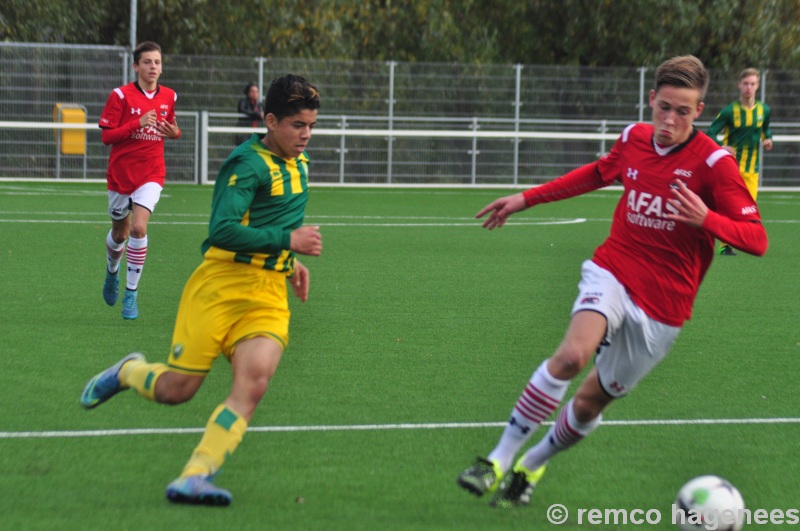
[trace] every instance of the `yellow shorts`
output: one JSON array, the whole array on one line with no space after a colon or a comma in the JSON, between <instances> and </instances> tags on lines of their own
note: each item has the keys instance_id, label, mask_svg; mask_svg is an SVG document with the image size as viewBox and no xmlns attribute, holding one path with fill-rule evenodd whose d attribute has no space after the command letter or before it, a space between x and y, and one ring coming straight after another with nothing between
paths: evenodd
<instances>
[{"instance_id":1,"label":"yellow shorts","mask_svg":"<svg viewBox=\"0 0 800 531\"><path fill-rule=\"evenodd\" d=\"M748 189L753 200L756 200L758 191L759 179L759 173L751 172L742 172L741 175Z\"/></svg>"},{"instance_id":2,"label":"yellow shorts","mask_svg":"<svg viewBox=\"0 0 800 531\"><path fill-rule=\"evenodd\" d=\"M275 271L260 269L241 263L205 260L194 272L185 286L176 318L171 351L168 362L170 368L186 374L203 375L208 373L215 359L221 354L231 358L238 342L252 337L263 336L273 339L285 349L288 344L290 314L287 297L286 275Z\"/></svg>"}]
</instances>

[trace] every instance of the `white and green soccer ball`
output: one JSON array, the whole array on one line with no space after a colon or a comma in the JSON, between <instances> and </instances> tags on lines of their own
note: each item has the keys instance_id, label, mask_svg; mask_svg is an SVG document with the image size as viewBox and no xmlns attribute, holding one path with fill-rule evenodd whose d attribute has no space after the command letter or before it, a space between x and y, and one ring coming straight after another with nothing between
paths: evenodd
<instances>
[{"instance_id":1,"label":"white and green soccer ball","mask_svg":"<svg viewBox=\"0 0 800 531\"><path fill-rule=\"evenodd\" d=\"M693 479L686 483L678 492L676 502L677 511L676 522L682 531L738 531L742 529L745 506L743 499L737 488L727 481L717 476L711 475L705 475Z\"/></svg>"}]
</instances>

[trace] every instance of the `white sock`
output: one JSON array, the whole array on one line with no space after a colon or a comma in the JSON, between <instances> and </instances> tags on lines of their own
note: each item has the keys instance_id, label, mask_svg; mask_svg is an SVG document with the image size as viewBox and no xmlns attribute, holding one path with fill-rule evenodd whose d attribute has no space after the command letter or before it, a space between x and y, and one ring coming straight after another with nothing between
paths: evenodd
<instances>
[{"instance_id":1,"label":"white sock","mask_svg":"<svg viewBox=\"0 0 800 531\"><path fill-rule=\"evenodd\" d=\"M534 372L528 384L515 405L507 425L496 447L487 457L491 460L497 460L504 471L508 470L512 466L514 458L525 443L529 440L540 424L550 416L557 408L567 391L570 381L557 379L551 375L547 369L547 359Z\"/></svg>"},{"instance_id":2,"label":"white sock","mask_svg":"<svg viewBox=\"0 0 800 531\"><path fill-rule=\"evenodd\" d=\"M107 261L107 268L110 273L115 273L118 271L125 244L125 242L117 243L113 240L111 231L108 232L106 239Z\"/></svg>"},{"instance_id":3,"label":"white sock","mask_svg":"<svg viewBox=\"0 0 800 531\"><path fill-rule=\"evenodd\" d=\"M131 290L136 290L141 277L146 257L148 240L147 235L142 238L129 238L127 249L127 280L126 289Z\"/></svg>"}]
</instances>

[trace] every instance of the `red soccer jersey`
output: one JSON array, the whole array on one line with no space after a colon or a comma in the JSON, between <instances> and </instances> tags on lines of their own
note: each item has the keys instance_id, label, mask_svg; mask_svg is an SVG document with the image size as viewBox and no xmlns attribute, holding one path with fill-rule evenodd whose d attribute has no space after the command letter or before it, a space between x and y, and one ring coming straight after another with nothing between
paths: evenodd
<instances>
[{"instance_id":1,"label":"red soccer jersey","mask_svg":"<svg viewBox=\"0 0 800 531\"><path fill-rule=\"evenodd\" d=\"M175 104L178 96L174 91L159 84L154 95L149 98L135 81L112 91L102 112L99 122L100 127L114 133L112 143L107 173L108 189L123 194L130 194L145 183L154 182L163 186L166 172L164 157L164 139L157 134L155 128L148 127L140 128L139 121L142 115L152 109L156 111L159 120L172 122L175 117Z\"/></svg>"},{"instance_id":2,"label":"red soccer jersey","mask_svg":"<svg viewBox=\"0 0 800 531\"><path fill-rule=\"evenodd\" d=\"M597 170L603 183L621 182L624 192L616 208L609 236L595 251L593 262L613 273L635 302L653 319L674 326L679 326L691 317L693 303L702 280L712 260L714 252L714 230L729 220L760 223L759 212L739 173L735 159L704 134L696 130L687 142L668 152L655 146L653 140L654 127L646 124L634 124L626 128L609 153L598 161ZM678 212L666 200L672 198L669 185L680 178L711 210L702 229L666 219L665 214ZM766 249L766 233L759 226L757 231L744 237L756 247Z\"/></svg>"}]
</instances>

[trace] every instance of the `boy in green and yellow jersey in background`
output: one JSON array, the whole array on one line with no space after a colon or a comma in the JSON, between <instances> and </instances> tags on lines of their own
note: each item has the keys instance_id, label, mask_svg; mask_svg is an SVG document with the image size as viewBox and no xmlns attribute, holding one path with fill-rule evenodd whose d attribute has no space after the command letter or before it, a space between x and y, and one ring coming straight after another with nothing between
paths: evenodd
<instances>
[{"instance_id":1,"label":"boy in green and yellow jersey in background","mask_svg":"<svg viewBox=\"0 0 800 531\"><path fill-rule=\"evenodd\" d=\"M168 405L189 401L199 389L217 357L223 354L230 362L233 372L231 391L212 413L202 438L179 477L167 486L166 495L171 502L223 506L232 503L232 494L211 482L229 455L237 448L290 340L287 280L296 296L305 303L309 289L309 272L294 255L320 256L323 246L318 226L303 226L305 207L308 197L308 158L305 151L316 123L320 101L317 89L301 77L290 75L274 80L269 87L265 111L266 135L255 134L232 152L219 171L214 188L208 238L202 243L203 260L186 284L178 310L168 363L148 363L140 353L129 354L111 367L91 378L84 389L79 402L86 409L94 408L124 389L132 388L145 398Z\"/></svg>"},{"instance_id":2,"label":"boy in green and yellow jersey in background","mask_svg":"<svg viewBox=\"0 0 800 531\"><path fill-rule=\"evenodd\" d=\"M761 141L768 152L773 146L770 124L770 107L755 98L759 87L760 71L754 68L747 68L740 73L738 86L740 93L739 99L725 107L716 117L708 129L708 135L736 157L739 167L740 173L753 199L757 199L760 166L759 149ZM721 255L735 255L733 248L722 242L720 249ZM723 133L722 142L718 138L719 133Z\"/></svg>"}]
</instances>

